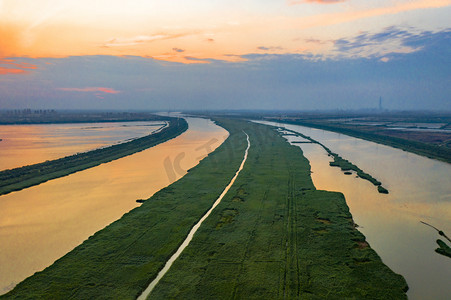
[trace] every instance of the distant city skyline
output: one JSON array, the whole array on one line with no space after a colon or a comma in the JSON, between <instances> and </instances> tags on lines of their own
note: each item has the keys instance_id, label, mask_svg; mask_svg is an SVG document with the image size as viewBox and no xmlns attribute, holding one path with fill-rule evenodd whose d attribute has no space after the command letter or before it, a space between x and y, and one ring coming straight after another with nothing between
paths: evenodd
<instances>
[{"instance_id":1,"label":"distant city skyline","mask_svg":"<svg viewBox=\"0 0 451 300\"><path fill-rule=\"evenodd\" d=\"M137 0L125 2L119 1L0 0L0 109L134 109L139 110L238 109L329 110L380 109L379 100L381 96L383 110L418 110L451 111L451 0L397 0L360 1L354 0L332 1L313 0L261 1L150 1Z\"/></svg>"}]
</instances>

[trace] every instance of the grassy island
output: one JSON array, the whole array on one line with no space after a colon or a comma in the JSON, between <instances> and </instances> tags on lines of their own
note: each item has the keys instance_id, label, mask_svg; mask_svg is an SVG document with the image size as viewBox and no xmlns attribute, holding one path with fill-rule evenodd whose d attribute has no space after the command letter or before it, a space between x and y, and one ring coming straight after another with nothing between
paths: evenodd
<instances>
[{"instance_id":1,"label":"grassy island","mask_svg":"<svg viewBox=\"0 0 451 300\"><path fill-rule=\"evenodd\" d=\"M350 175L353 173L349 171L355 171L358 177L359 177L370 182L377 187L378 193L389 194L388 190L381 185L381 182L369 174L365 172L356 165L349 161L343 158L338 154L333 152L327 147L321 143L314 139L301 133L291 130L284 128L280 128L279 130L287 131L292 133L288 134L282 134L286 136L289 135L301 137L309 141L297 142L298 143L312 143L320 145L328 154L335 161L329 162L329 165L335 167L339 167L343 170L345 175Z\"/></svg>"},{"instance_id":2,"label":"grassy island","mask_svg":"<svg viewBox=\"0 0 451 300\"><path fill-rule=\"evenodd\" d=\"M392 272L371 248L357 229L342 194L316 190L310 176L310 166L300 148L290 145L271 127L237 120L221 119L215 121L230 132L229 138L181 179L160 191L120 219L97 233L49 267L18 284L15 289L0 298L11 299L135 299L156 276L158 272L183 241L191 228L210 207L230 181L241 163L247 143L243 129L249 136L251 145L246 163L238 178L223 200L201 226L192 241L150 295L150 299L295 299L335 299L339 298L406 299L407 286L403 277Z\"/></svg>"},{"instance_id":3,"label":"grassy island","mask_svg":"<svg viewBox=\"0 0 451 300\"><path fill-rule=\"evenodd\" d=\"M188 126L187 122L183 119L173 118L167 118L168 125L158 132L123 143L82 153L80 153L53 160L31 165L8 170L0 171L0 195L5 194L43 183L49 180L64 176L124 157L151 147L175 137L187 130Z\"/></svg>"},{"instance_id":4,"label":"grassy island","mask_svg":"<svg viewBox=\"0 0 451 300\"><path fill-rule=\"evenodd\" d=\"M351 127L347 127L340 124L334 124L326 122L318 122L298 120L270 119L273 121L281 122L289 124L298 125L330 131L344 134L350 136L366 140L396 148L430 158L435 159L449 163L451 163L451 149L449 148L419 141L411 140L394 136L390 136L381 132L376 131L374 132L362 129L357 126Z\"/></svg>"}]
</instances>

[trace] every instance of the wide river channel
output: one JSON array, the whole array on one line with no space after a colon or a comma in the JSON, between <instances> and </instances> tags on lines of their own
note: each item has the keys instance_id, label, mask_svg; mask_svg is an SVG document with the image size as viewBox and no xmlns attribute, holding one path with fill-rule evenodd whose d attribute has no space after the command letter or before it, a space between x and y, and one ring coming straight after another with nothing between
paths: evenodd
<instances>
[{"instance_id":1,"label":"wide river channel","mask_svg":"<svg viewBox=\"0 0 451 300\"><path fill-rule=\"evenodd\" d=\"M165 126L167 122L161 121L151 121L147 122L121 122L87 123L53 124L15 125L0 125L0 161L0 170L10 169L55 159L74 154L78 152L83 152L110 145L123 142L127 140L147 135Z\"/></svg>"},{"instance_id":2,"label":"wide river channel","mask_svg":"<svg viewBox=\"0 0 451 300\"><path fill-rule=\"evenodd\" d=\"M332 132L300 126L268 122L261 123L279 126L307 135L328 147L334 152L349 160L380 181L390 191L388 195L378 193L374 185L353 175L346 175L338 168L329 166L330 158L322 147L316 144L293 143L301 148L311 165L313 182L317 189L342 192L345 196L348 205L355 221L371 246L392 270L404 276L409 286L408 299L449 299L451 295L451 258L437 254L434 250L437 246L436 241L440 237L437 231L419 222L424 221L444 231L446 235L451 236L451 165L394 148ZM290 142L302 140L302 138L291 136L285 136Z\"/></svg>"},{"instance_id":3,"label":"wide river channel","mask_svg":"<svg viewBox=\"0 0 451 300\"><path fill-rule=\"evenodd\" d=\"M190 127L186 132L171 140L138 153L89 169L60 178L20 191L0 196L0 294L6 293L18 283L35 272L43 269L84 241L88 237L112 222L120 218L123 214L140 205L136 199L146 199L159 190L180 178L210 152L217 148L228 136L227 131L208 120L196 118L186 118ZM117 128L117 124L103 124L95 126L103 127L102 132L107 132L109 141L118 141L131 136L118 130L118 135L114 138L114 129L104 127L112 126ZM73 134L69 137L59 134L60 141L83 139L83 136L73 136L74 130L68 130ZM130 135L142 136L148 134L160 126L147 127L147 133L143 133L140 129ZM68 125L51 125L53 131L62 132ZM84 145L80 148L71 148L73 152L87 150ZM129 123L121 125L137 126L146 124ZM57 148L57 142L49 140L52 147ZM25 125L21 125L23 130L27 130ZM87 146L89 150L94 143ZM33 149L27 149L31 154Z\"/></svg>"}]
</instances>

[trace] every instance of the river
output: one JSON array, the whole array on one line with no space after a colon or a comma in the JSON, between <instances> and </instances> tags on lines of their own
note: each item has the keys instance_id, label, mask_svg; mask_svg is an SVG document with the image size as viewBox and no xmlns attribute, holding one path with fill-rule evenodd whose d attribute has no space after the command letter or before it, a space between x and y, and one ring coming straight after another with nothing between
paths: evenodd
<instances>
[{"instance_id":1,"label":"river","mask_svg":"<svg viewBox=\"0 0 451 300\"><path fill-rule=\"evenodd\" d=\"M0 196L0 294L5 293L13 288L16 284L34 273L46 267L81 243L91 235L122 216L123 214L140 205L134 200L142 198L146 199L159 190L180 178L210 152L219 146L228 135L227 131L208 120L196 118L186 118L190 127L186 132L177 137L162 144L117 160L16 192Z\"/></svg>"},{"instance_id":2,"label":"river","mask_svg":"<svg viewBox=\"0 0 451 300\"><path fill-rule=\"evenodd\" d=\"M95 123L51 124L19 125L0 125L0 158L0 170L9 169L42 162L59 158L74 154L78 152L83 152L125 141L131 139L147 135L165 125L166 121L150 121L148 122L117 122Z\"/></svg>"},{"instance_id":3,"label":"river","mask_svg":"<svg viewBox=\"0 0 451 300\"><path fill-rule=\"evenodd\" d=\"M284 127L311 137L328 147L334 152L349 160L380 181L390 191L388 195L380 194L371 183L351 175L344 175L340 168L328 166L331 159L320 145L312 144L292 144L300 147L311 164L313 181L317 189L342 192L345 196L348 205L355 221L371 246L391 269L404 276L409 286L408 299L445 299L451 296L451 258L439 255L433 250L437 248L436 239L441 238L436 231L420 222L424 221L444 231L449 237L451 233L451 165L394 148L336 133L301 126L264 122L263 123ZM290 141L303 140L293 136L285 136Z\"/></svg>"}]
</instances>

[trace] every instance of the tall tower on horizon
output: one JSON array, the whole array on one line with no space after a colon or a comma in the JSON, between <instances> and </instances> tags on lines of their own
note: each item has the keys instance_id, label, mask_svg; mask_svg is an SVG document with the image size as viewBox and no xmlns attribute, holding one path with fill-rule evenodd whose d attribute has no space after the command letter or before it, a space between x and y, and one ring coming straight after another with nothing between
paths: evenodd
<instances>
[{"instance_id":1,"label":"tall tower on horizon","mask_svg":"<svg viewBox=\"0 0 451 300\"><path fill-rule=\"evenodd\" d=\"M382 111L382 98L380 95L379 102L379 111Z\"/></svg>"}]
</instances>

